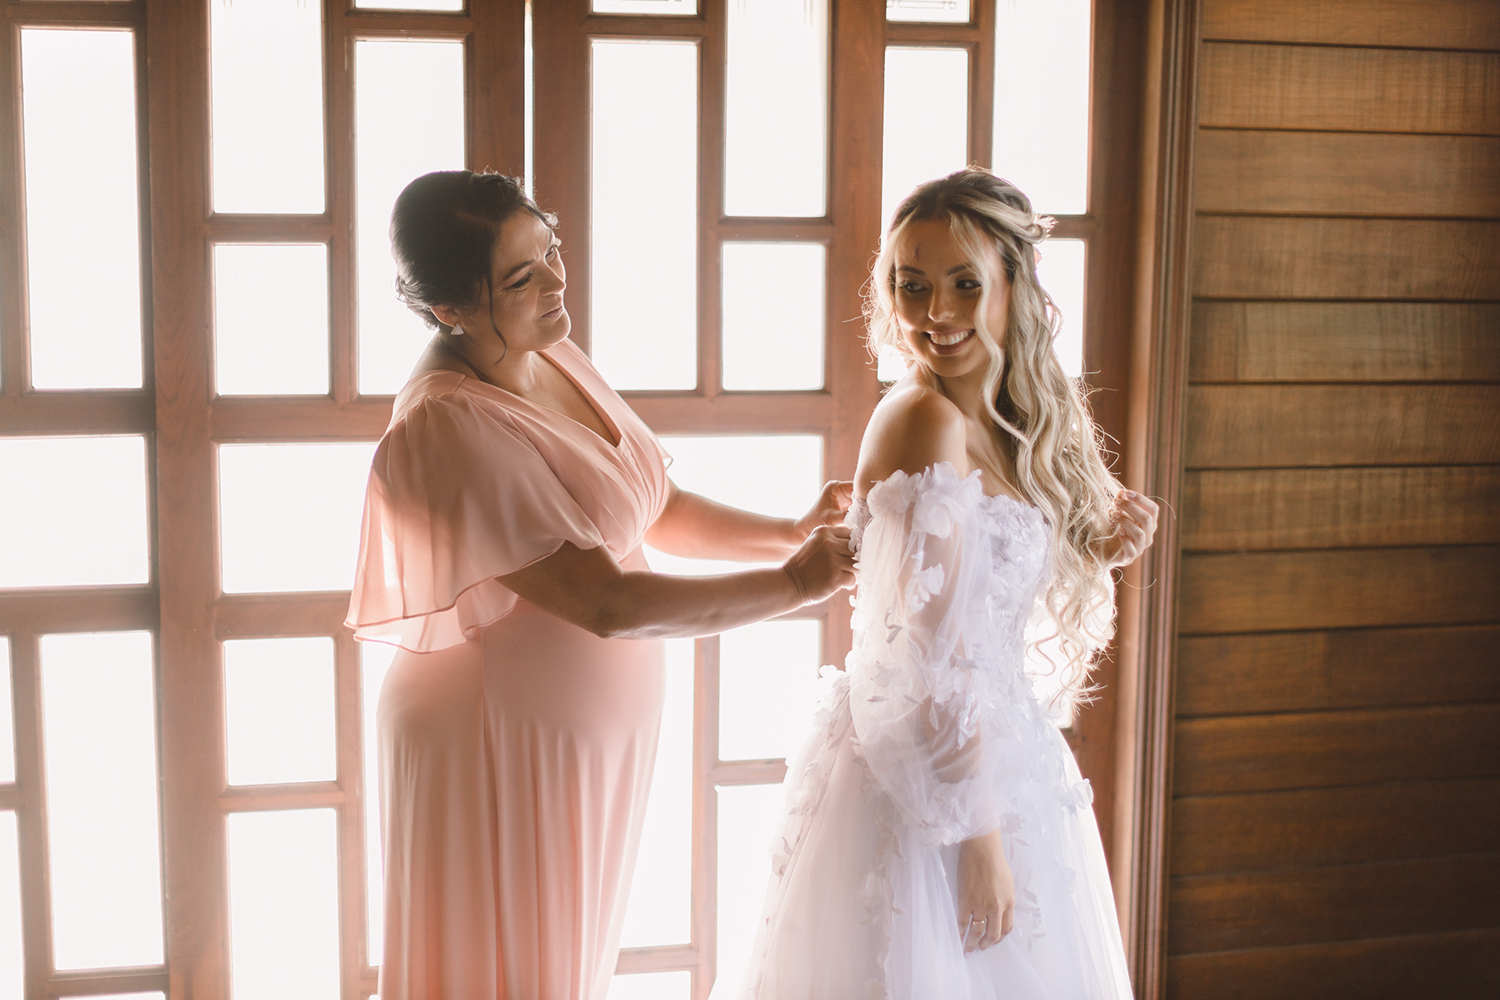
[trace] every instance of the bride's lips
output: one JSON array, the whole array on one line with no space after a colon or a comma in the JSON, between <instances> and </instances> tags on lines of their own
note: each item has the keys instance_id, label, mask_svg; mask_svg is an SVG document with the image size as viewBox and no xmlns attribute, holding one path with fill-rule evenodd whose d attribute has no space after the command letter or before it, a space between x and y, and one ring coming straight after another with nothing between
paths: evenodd
<instances>
[{"instance_id":1,"label":"bride's lips","mask_svg":"<svg viewBox=\"0 0 1500 1000\"><path fill-rule=\"evenodd\" d=\"M923 331L933 352L940 355L948 355L960 353L975 334L973 329L961 330Z\"/></svg>"}]
</instances>

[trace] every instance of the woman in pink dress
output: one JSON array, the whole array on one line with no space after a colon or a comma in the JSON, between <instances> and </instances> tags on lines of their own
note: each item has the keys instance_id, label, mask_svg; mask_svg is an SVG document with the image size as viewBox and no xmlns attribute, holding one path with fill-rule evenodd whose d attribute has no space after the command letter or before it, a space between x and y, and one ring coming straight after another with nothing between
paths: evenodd
<instances>
[{"instance_id":1,"label":"woman in pink dress","mask_svg":"<svg viewBox=\"0 0 1500 1000\"><path fill-rule=\"evenodd\" d=\"M666 475L664 453L653 435L570 341L556 220L540 211L511 177L462 171L428 174L411 183L396 201L391 228L400 297L438 332L395 402L391 423L375 454L367 495L360 559L348 621L358 637L399 644L380 697L378 719L386 897L381 997L391 1000L603 1000L609 984L654 761L663 695L663 637L706 635L767 618L831 596L854 581L847 529L837 525L848 502L849 484L830 483L811 512L796 522L745 513L678 490ZM704 578L655 576L641 553L642 541L687 556L785 562L779 567Z\"/></svg>"}]
</instances>

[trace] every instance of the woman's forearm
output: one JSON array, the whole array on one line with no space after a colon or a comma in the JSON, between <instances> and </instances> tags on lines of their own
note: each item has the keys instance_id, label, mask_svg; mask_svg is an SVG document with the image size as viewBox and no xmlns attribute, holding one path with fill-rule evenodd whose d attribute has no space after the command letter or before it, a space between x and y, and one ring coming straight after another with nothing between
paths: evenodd
<instances>
[{"instance_id":1,"label":"woman's forearm","mask_svg":"<svg viewBox=\"0 0 1500 1000\"><path fill-rule=\"evenodd\" d=\"M663 513L647 533L646 540L653 548L675 555L690 558L747 561L780 561L792 553L806 536L791 519L768 517L720 504L696 494L675 488Z\"/></svg>"}]
</instances>

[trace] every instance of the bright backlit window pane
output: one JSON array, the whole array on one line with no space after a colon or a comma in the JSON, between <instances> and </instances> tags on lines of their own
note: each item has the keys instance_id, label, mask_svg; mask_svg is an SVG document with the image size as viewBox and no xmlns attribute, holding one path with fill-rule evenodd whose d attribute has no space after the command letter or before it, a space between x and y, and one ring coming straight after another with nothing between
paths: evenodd
<instances>
[{"instance_id":1,"label":"bright backlit window pane","mask_svg":"<svg viewBox=\"0 0 1500 1000\"><path fill-rule=\"evenodd\" d=\"M22 28L21 37L27 269L32 386L40 389L139 388L142 384L140 239L139 235L134 37L130 31Z\"/></svg>"},{"instance_id":2,"label":"bright backlit window pane","mask_svg":"<svg viewBox=\"0 0 1500 1000\"><path fill-rule=\"evenodd\" d=\"M340 996L336 816L333 809L233 813L227 817L231 982L234 1000L329 1000Z\"/></svg>"},{"instance_id":3,"label":"bright backlit window pane","mask_svg":"<svg viewBox=\"0 0 1500 1000\"><path fill-rule=\"evenodd\" d=\"M214 250L214 276L216 387L220 395L253 394L326 394L329 390L328 283L327 248L324 244L303 245L215 245Z\"/></svg>"},{"instance_id":4,"label":"bright backlit window pane","mask_svg":"<svg viewBox=\"0 0 1500 1000\"><path fill-rule=\"evenodd\" d=\"M899 22L924 22L967 23L970 18L970 0L887 0L886 16L888 21Z\"/></svg>"},{"instance_id":5,"label":"bright backlit window pane","mask_svg":"<svg viewBox=\"0 0 1500 1000\"><path fill-rule=\"evenodd\" d=\"M826 209L826 179L829 0L756 0L728 3L728 44L726 90L725 214L732 216L822 216Z\"/></svg>"},{"instance_id":6,"label":"bright backlit window pane","mask_svg":"<svg viewBox=\"0 0 1500 1000\"><path fill-rule=\"evenodd\" d=\"M464 6L463 0L355 0L354 7L362 9L450 11L462 11Z\"/></svg>"},{"instance_id":7,"label":"bright backlit window pane","mask_svg":"<svg viewBox=\"0 0 1500 1000\"><path fill-rule=\"evenodd\" d=\"M727 390L806 390L822 388L824 381L824 327L825 249L821 244L771 243L725 243L722 249L722 286L723 388Z\"/></svg>"},{"instance_id":8,"label":"bright backlit window pane","mask_svg":"<svg viewBox=\"0 0 1500 1000\"><path fill-rule=\"evenodd\" d=\"M693 15L697 13L697 0L592 0L592 12L599 13L681 15Z\"/></svg>"},{"instance_id":9,"label":"bright backlit window pane","mask_svg":"<svg viewBox=\"0 0 1500 1000\"><path fill-rule=\"evenodd\" d=\"M22 931L19 866L18 831L15 812L3 810L0 814L0 996L10 1000L21 1000L24 994L24 955Z\"/></svg>"},{"instance_id":10,"label":"bright backlit window pane","mask_svg":"<svg viewBox=\"0 0 1500 1000\"><path fill-rule=\"evenodd\" d=\"M383 954L383 860L380 821L379 747L377 725L377 711L380 691L396 651L396 647L381 643L367 642L360 644L362 671L362 733L364 817L366 864L366 929L367 951L371 965L380 965Z\"/></svg>"},{"instance_id":11,"label":"bright backlit window pane","mask_svg":"<svg viewBox=\"0 0 1500 1000\"><path fill-rule=\"evenodd\" d=\"M157 964L163 957L157 794L155 695L152 641L149 632L47 635L40 642L43 738L54 952L57 969L77 969Z\"/></svg>"},{"instance_id":12,"label":"bright backlit window pane","mask_svg":"<svg viewBox=\"0 0 1500 1000\"><path fill-rule=\"evenodd\" d=\"M1085 242L1077 239L1050 239L1041 244L1042 259L1037 267L1038 281L1053 299L1062 315L1062 328L1054 343L1054 349L1067 376L1079 376L1083 369L1083 350L1085 271Z\"/></svg>"},{"instance_id":13,"label":"bright backlit window pane","mask_svg":"<svg viewBox=\"0 0 1500 1000\"><path fill-rule=\"evenodd\" d=\"M673 972L617 975L612 979L606 1000L691 1000L691 973L686 971Z\"/></svg>"},{"instance_id":14,"label":"bright backlit window pane","mask_svg":"<svg viewBox=\"0 0 1500 1000\"><path fill-rule=\"evenodd\" d=\"M662 443L673 459L669 474L681 489L754 512L781 517L799 517L813 506L823 483L822 437L810 435L771 435L717 436L663 436ZM706 575L742 570L753 564L681 558L650 550L649 561L657 572L685 575Z\"/></svg>"},{"instance_id":15,"label":"bright backlit window pane","mask_svg":"<svg viewBox=\"0 0 1500 1000\"><path fill-rule=\"evenodd\" d=\"M0 438L0 465L6 486L0 490L0 588L18 588L146 583L149 579L145 442L140 436L100 437Z\"/></svg>"},{"instance_id":16,"label":"bright backlit window pane","mask_svg":"<svg viewBox=\"0 0 1500 1000\"><path fill-rule=\"evenodd\" d=\"M771 759L792 757L807 737L811 718L826 686L818 677L821 654L821 623L816 620L767 621L723 633L720 638L719 701L719 756L721 760Z\"/></svg>"},{"instance_id":17,"label":"bright backlit window pane","mask_svg":"<svg viewBox=\"0 0 1500 1000\"><path fill-rule=\"evenodd\" d=\"M886 51L882 195L882 226L888 226L894 210L917 184L948 174L965 166L968 160L968 52L963 48L909 47L888 47Z\"/></svg>"},{"instance_id":18,"label":"bright backlit window pane","mask_svg":"<svg viewBox=\"0 0 1500 1000\"><path fill-rule=\"evenodd\" d=\"M227 733L227 777L230 785L265 784L335 780L337 776L336 747L334 651L331 637L232 640L224 643L225 694Z\"/></svg>"},{"instance_id":19,"label":"bright backlit window pane","mask_svg":"<svg viewBox=\"0 0 1500 1000\"><path fill-rule=\"evenodd\" d=\"M1003 0L997 10L993 160L995 171L1026 193L1039 213L1080 214L1087 212L1091 0Z\"/></svg>"},{"instance_id":20,"label":"bright backlit window pane","mask_svg":"<svg viewBox=\"0 0 1500 1000\"><path fill-rule=\"evenodd\" d=\"M770 858L774 838L779 835L784 808L782 786L777 785L722 786L718 788L717 901L717 976L711 1000L729 1000L742 994L747 977L750 955L762 913L768 881L771 875Z\"/></svg>"},{"instance_id":21,"label":"bright backlit window pane","mask_svg":"<svg viewBox=\"0 0 1500 1000\"><path fill-rule=\"evenodd\" d=\"M621 947L641 947L689 943L691 933L691 897L692 821L694 641L690 639L674 639L666 641L666 693L654 774L621 940ZM645 981L632 979L637 987Z\"/></svg>"},{"instance_id":22,"label":"bright backlit window pane","mask_svg":"<svg viewBox=\"0 0 1500 1000\"><path fill-rule=\"evenodd\" d=\"M352 584L365 491L374 443L221 445L219 451L221 558L224 593L348 590Z\"/></svg>"},{"instance_id":23,"label":"bright backlit window pane","mask_svg":"<svg viewBox=\"0 0 1500 1000\"><path fill-rule=\"evenodd\" d=\"M593 41L591 182L592 192L592 355L597 368L615 389L690 389L696 386L697 188L697 45L687 42L597 41Z\"/></svg>"},{"instance_id":24,"label":"bright backlit window pane","mask_svg":"<svg viewBox=\"0 0 1500 1000\"><path fill-rule=\"evenodd\" d=\"M321 213L324 209L322 10L318 0L210 0L212 113L213 195L215 211L222 213Z\"/></svg>"},{"instance_id":25,"label":"bright backlit window pane","mask_svg":"<svg viewBox=\"0 0 1500 1000\"><path fill-rule=\"evenodd\" d=\"M395 272L388 239L389 218L397 195L411 180L430 171L463 169L465 148L463 42L383 39L355 42L355 153L357 252L359 390L367 394L393 394L401 388L432 332L394 296ZM420 123L420 138L414 142L413 123Z\"/></svg>"},{"instance_id":26,"label":"bright backlit window pane","mask_svg":"<svg viewBox=\"0 0 1500 1000\"><path fill-rule=\"evenodd\" d=\"M10 642L8 637L0 637L0 783L9 783L15 781L15 773L13 712L11 694L12 684L11 677Z\"/></svg>"}]
</instances>

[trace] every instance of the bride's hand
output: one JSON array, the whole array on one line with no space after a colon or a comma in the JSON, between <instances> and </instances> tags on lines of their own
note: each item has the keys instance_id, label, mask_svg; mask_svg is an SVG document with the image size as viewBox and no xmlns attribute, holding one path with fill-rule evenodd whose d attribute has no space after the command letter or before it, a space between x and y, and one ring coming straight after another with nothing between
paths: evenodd
<instances>
[{"instance_id":1,"label":"bride's hand","mask_svg":"<svg viewBox=\"0 0 1500 1000\"><path fill-rule=\"evenodd\" d=\"M815 528L825 525L836 525L842 522L846 511L852 501L853 491L853 483L848 481L829 481L824 485L818 499L808 513L795 522L795 530L798 540L805 539Z\"/></svg>"},{"instance_id":2,"label":"bride's hand","mask_svg":"<svg viewBox=\"0 0 1500 1000\"><path fill-rule=\"evenodd\" d=\"M1001 832L997 829L989 834L963 841L960 846L957 874L958 878L957 921L959 934L966 954L975 950L984 950L999 942L1014 927L1015 889L1013 876L1003 850Z\"/></svg>"},{"instance_id":3,"label":"bride's hand","mask_svg":"<svg viewBox=\"0 0 1500 1000\"><path fill-rule=\"evenodd\" d=\"M1159 507L1154 501L1131 490L1121 490L1117 496L1110 516L1115 524L1115 531L1105 544L1105 565L1110 568L1129 565L1137 559L1151 543L1156 529Z\"/></svg>"}]
</instances>

